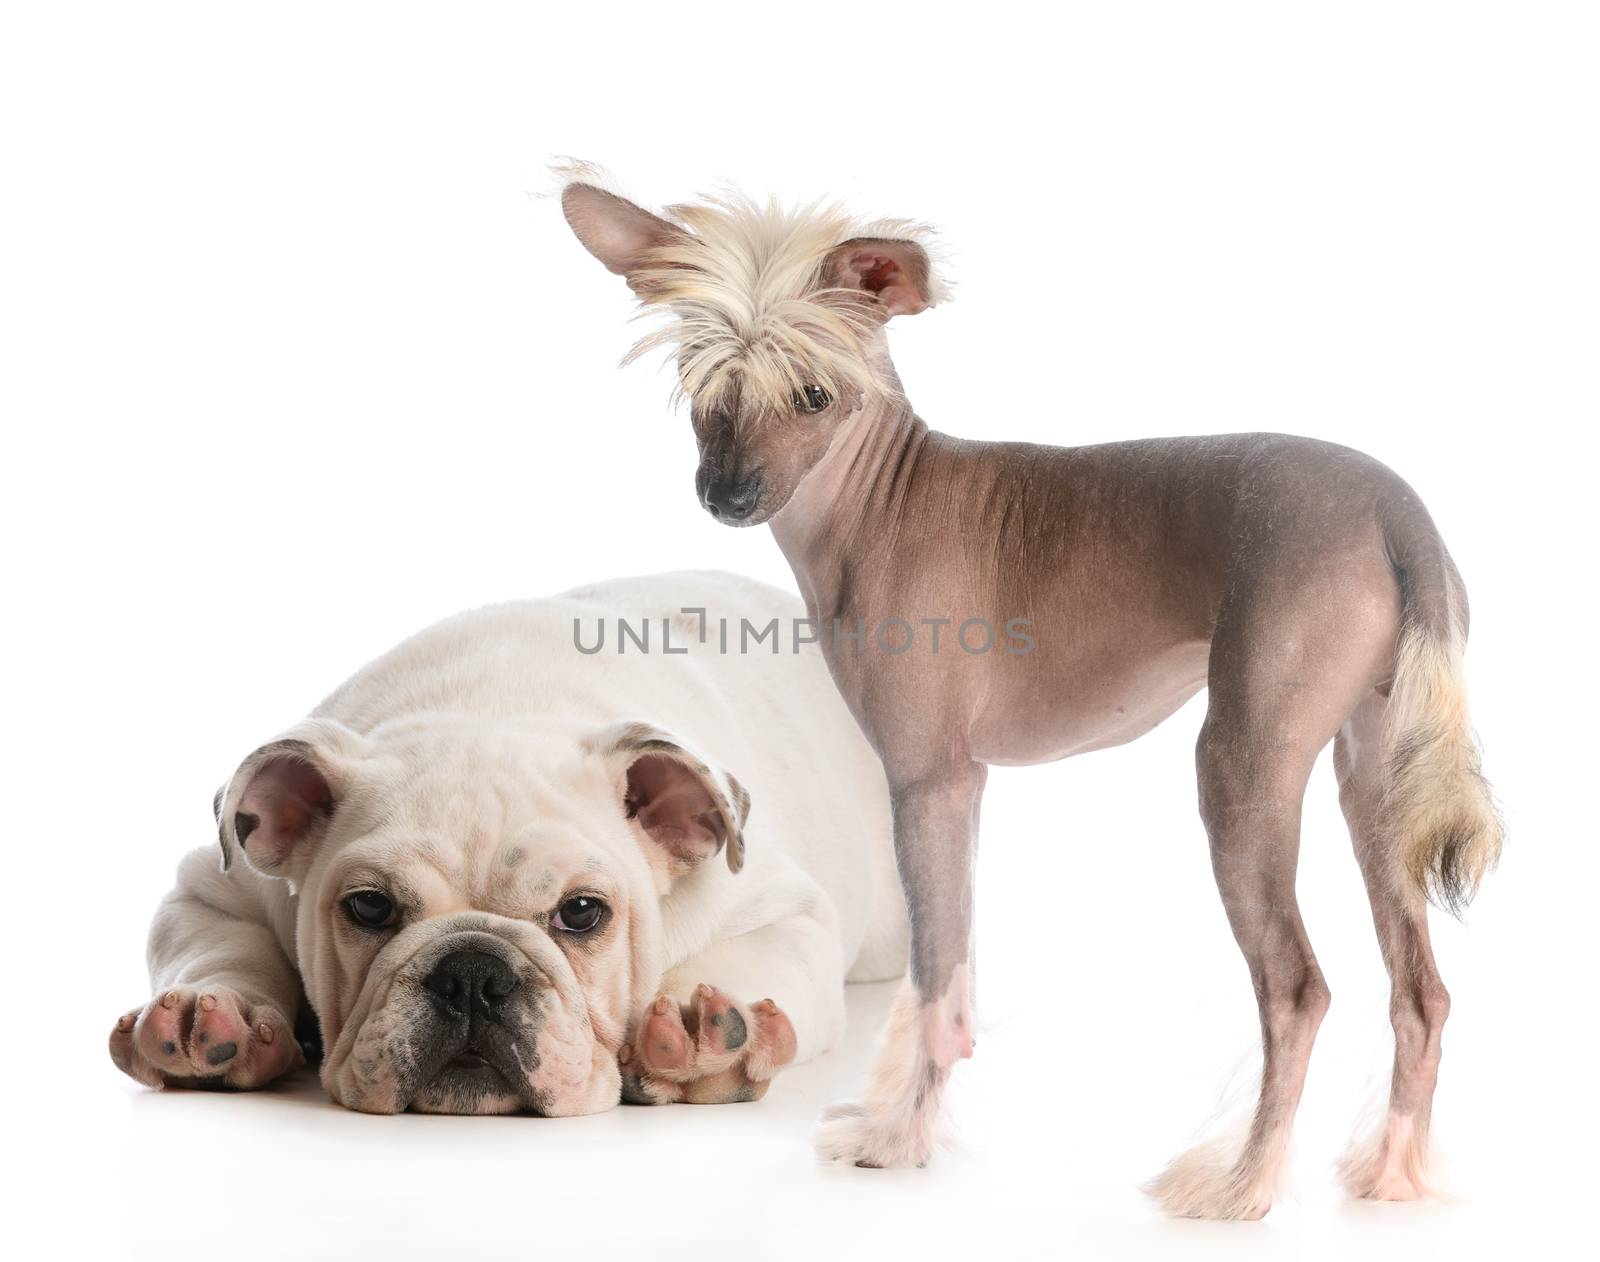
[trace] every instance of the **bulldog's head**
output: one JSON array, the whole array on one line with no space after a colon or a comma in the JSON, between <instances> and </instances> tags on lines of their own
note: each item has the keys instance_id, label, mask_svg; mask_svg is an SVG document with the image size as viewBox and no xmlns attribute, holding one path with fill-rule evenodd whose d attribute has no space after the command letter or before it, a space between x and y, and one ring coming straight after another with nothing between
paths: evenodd
<instances>
[{"instance_id":1,"label":"bulldog's head","mask_svg":"<svg viewBox=\"0 0 1600 1262\"><path fill-rule=\"evenodd\" d=\"M617 1104L621 1088L616 1055L634 1015L652 998L662 967L661 897L678 881L728 879L705 862L723 850L729 870L741 868L748 797L738 782L673 736L642 722L585 731L549 722L494 724L430 716L361 735L329 719L310 719L247 757L217 800L224 867L240 859L298 891L297 952L306 990L320 1022L325 1051L321 1080L337 1102L368 1112L535 1113L552 1116L594 1112Z\"/></svg>"}]
</instances>

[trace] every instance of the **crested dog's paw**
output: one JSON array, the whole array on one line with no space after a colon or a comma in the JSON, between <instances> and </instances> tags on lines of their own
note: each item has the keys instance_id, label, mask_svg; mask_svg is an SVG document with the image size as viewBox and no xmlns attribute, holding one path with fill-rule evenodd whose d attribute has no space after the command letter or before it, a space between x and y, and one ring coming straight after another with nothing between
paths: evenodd
<instances>
[{"instance_id":1,"label":"crested dog's paw","mask_svg":"<svg viewBox=\"0 0 1600 1262\"><path fill-rule=\"evenodd\" d=\"M818 1156L826 1162L845 1163L868 1169L918 1167L926 1164L934 1146L936 1110L920 1100L905 1108L883 1108L860 1102L848 1101L826 1108L813 1140Z\"/></svg>"},{"instance_id":2,"label":"crested dog's paw","mask_svg":"<svg viewBox=\"0 0 1600 1262\"><path fill-rule=\"evenodd\" d=\"M626 1103L655 1104L679 1102L708 1104L747 1102L762 1099L777 1071L793 1061L798 1047L790 1020L770 998L746 1007L710 985L700 985L689 1003L681 1005L666 994L657 998L641 1022L635 1042L618 1051Z\"/></svg>"},{"instance_id":3,"label":"crested dog's paw","mask_svg":"<svg viewBox=\"0 0 1600 1262\"><path fill-rule=\"evenodd\" d=\"M878 1061L864 1100L835 1105L825 1111L813 1140L819 1156L825 1161L847 1163L866 1168L920 1166L926 1163L934 1147L941 1095L950 1075L949 1061L970 1054L970 1005L923 1004L910 982L903 984L884 1032ZM942 1039L942 1048L951 1058L944 1059L929 1040ZM963 1014L959 1023L950 1020L953 1012ZM960 1029L965 1038L949 1037Z\"/></svg>"},{"instance_id":4,"label":"crested dog's paw","mask_svg":"<svg viewBox=\"0 0 1600 1262\"><path fill-rule=\"evenodd\" d=\"M1229 1220L1257 1220L1265 1216L1276 1199L1285 1157L1281 1149L1266 1153L1246 1147L1240 1155L1233 1155L1234 1143L1227 1137L1205 1140L1174 1159L1165 1170L1145 1185L1145 1191L1169 1214L1176 1217Z\"/></svg>"},{"instance_id":5,"label":"crested dog's paw","mask_svg":"<svg viewBox=\"0 0 1600 1262\"><path fill-rule=\"evenodd\" d=\"M1431 1171L1432 1162L1426 1120L1420 1126L1412 1116L1390 1113L1368 1140L1354 1143L1337 1165L1341 1181L1350 1195L1358 1198L1385 1201L1409 1201L1430 1197L1443 1197Z\"/></svg>"},{"instance_id":6,"label":"crested dog's paw","mask_svg":"<svg viewBox=\"0 0 1600 1262\"><path fill-rule=\"evenodd\" d=\"M305 1061L290 1024L271 1004L251 1004L235 991L223 986L173 987L120 1017L110 1034L109 1049L113 1062L132 1078L150 1087L259 1088Z\"/></svg>"}]
</instances>

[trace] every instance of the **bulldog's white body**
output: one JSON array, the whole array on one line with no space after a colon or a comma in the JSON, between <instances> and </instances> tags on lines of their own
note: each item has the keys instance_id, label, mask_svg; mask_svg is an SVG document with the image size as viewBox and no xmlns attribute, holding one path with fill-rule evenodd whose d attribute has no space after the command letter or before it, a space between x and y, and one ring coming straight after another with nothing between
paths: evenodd
<instances>
[{"instance_id":1,"label":"bulldog's white body","mask_svg":"<svg viewBox=\"0 0 1600 1262\"><path fill-rule=\"evenodd\" d=\"M814 914L832 925L850 981L899 977L906 963L907 930L904 904L894 867L888 797L881 766L836 691L820 651L808 644L795 651L792 625L807 614L797 596L729 572L688 571L616 579L555 596L472 610L432 625L363 668L314 710L364 733L395 719L437 711L473 714L491 720L523 715L560 716L591 727L642 717L686 739L742 782L752 798L744 869L735 875L718 862L675 887L660 905L669 971L722 939L775 922L824 894ZM839 975L818 975L813 1038L799 1030L803 1050L824 1051L842 1030L843 998ZM740 646L741 618L760 630L776 618L779 635ZM648 652L619 636L619 619L639 634L648 622ZM591 655L575 647L574 620L584 649L593 648L604 621L604 646ZM786 1007L782 994L757 980L754 985ZM672 622L669 654L663 641L663 619ZM727 621L727 650L721 648L722 619Z\"/></svg>"},{"instance_id":2,"label":"bulldog's white body","mask_svg":"<svg viewBox=\"0 0 1600 1262\"><path fill-rule=\"evenodd\" d=\"M540 860L541 837L558 836L569 811L573 829L623 828L622 817L595 822L596 804L567 762L582 734L641 720L676 737L749 792L742 871L718 860L644 879L660 916L631 921L633 974L642 958L657 976L606 976L605 985L629 995L625 1031L636 1030L642 1008L658 993L689 1003L706 983L747 1002L768 995L790 1017L801 1060L829 1048L843 1031L843 982L897 976L906 960L906 916L893 861L889 807L882 769L838 696L819 651L796 643L791 628L805 610L797 598L733 574L689 572L615 580L554 597L478 609L437 623L365 666L318 707L303 727L327 720L360 737L366 764L385 769L367 776L358 810L368 817L356 833L382 834L387 851L447 846L455 884L434 901L418 932L485 910L508 915L491 900L499 861ZM288 987L304 981L335 1062L369 1002L332 954L347 925L279 878L261 873L262 855L252 840L224 871L214 845L189 855L151 933L152 1011L113 1035L113 1053L136 1077L177 1086L184 1067L161 1063L159 1038L137 1039L167 995L193 989L200 1024L219 984L238 992L247 1031L250 1005L284 1009ZM443 783L476 782L475 734L524 728L555 749L548 767L526 767L530 802L484 813L484 796L518 796L517 768L454 800L432 788L428 827L386 835L372 821L390 817L455 760L467 769ZM343 1103L388 1110L335 1078L342 1069L325 1064L324 1080ZM583 1099L549 1111L578 1112L604 1105L609 1087L597 1079ZM741 647L741 618L759 629L776 618L780 635ZM616 1037L601 1033L599 996L590 996L598 1038L616 1060ZM315 889L320 853L293 880L302 891ZM242 792L236 782L218 800L225 822ZM202 1076L202 1049L179 1048ZM117 1037L134 1036L135 1050L118 1056ZM648 622L648 652L634 642ZM484 819L508 821L500 836ZM383 956L362 966L376 977ZM621 643L619 619L635 633ZM489 875L459 876L476 865ZM641 932L660 940L638 946Z\"/></svg>"}]
</instances>

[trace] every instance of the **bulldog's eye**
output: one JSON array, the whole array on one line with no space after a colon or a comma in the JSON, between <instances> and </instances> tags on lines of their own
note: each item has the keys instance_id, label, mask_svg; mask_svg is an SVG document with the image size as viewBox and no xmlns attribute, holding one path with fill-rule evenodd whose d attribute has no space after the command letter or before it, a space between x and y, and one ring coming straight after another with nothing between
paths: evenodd
<instances>
[{"instance_id":1,"label":"bulldog's eye","mask_svg":"<svg viewBox=\"0 0 1600 1262\"><path fill-rule=\"evenodd\" d=\"M793 405L796 410L814 414L824 411L832 402L832 395L820 386L808 385L793 393Z\"/></svg>"},{"instance_id":2,"label":"bulldog's eye","mask_svg":"<svg viewBox=\"0 0 1600 1262\"><path fill-rule=\"evenodd\" d=\"M396 908L388 896L377 890L362 890L348 895L343 901L343 907L349 919L358 926L370 929L384 928L394 924L397 918Z\"/></svg>"},{"instance_id":3,"label":"bulldog's eye","mask_svg":"<svg viewBox=\"0 0 1600 1262\"><path fill-rule=\"evenodd\" d=\"M572 933L588 933L598 927L605 915L606 907L600 900L589 896L577 896L565 900L558 909L553 927Z\"/></svg>"}]
</instances>

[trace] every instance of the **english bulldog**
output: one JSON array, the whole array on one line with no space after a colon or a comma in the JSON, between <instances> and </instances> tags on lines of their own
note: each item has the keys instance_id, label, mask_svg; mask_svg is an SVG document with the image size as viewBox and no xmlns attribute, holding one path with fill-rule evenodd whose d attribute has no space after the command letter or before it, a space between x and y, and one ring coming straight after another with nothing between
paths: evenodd
<instances>
[{"instance_id":1,"label":"english bulldog","mask_svg":"<svg viewBox=\"0 0 1600 1262\"><path fill-rule=\"evenodd\" d=\"M681 573L618 580L544 599L477 609L431 626L365 666L300 722L247 754L215 798L219 843L188 853L154 919L148 946L152 998L118 1018L109 1040L114 1064L147 1086L261 1088L306 1060L296 1023L313 1015L322 1051L320 1079L334 1102L365 1112L588 1114L627 1102L735 1103L762 1098L779 1069L827 1050L843 1032L845 981L896 977L907 959L907 920L892 857L890 812L882 769L833 687L820 653L805 643L728 637L725 625L786 626L805 615L798 599L726 573Z\"/></svg>"}]
</instances>

